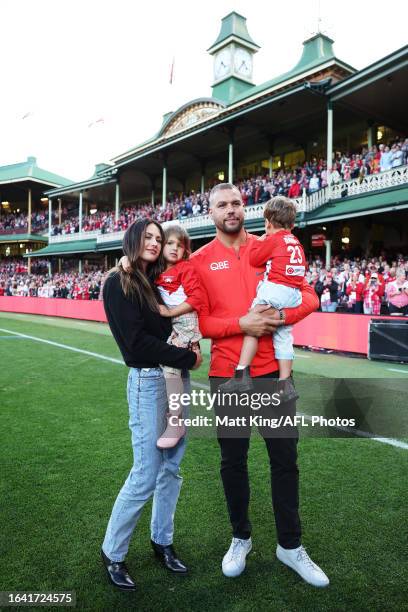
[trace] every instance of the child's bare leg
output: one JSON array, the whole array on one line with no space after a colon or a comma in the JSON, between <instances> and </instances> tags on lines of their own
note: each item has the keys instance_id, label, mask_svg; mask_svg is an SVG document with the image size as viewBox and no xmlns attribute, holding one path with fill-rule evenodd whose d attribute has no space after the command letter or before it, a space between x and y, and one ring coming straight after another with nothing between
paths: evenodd
<instances>
[{"instance_id":1,"label":"child's bare leg","mask_svg":"<svg viewBox=\"0 0 408 612\"><path fill-rule=\"evenodd\" d=\"M293 360L281 359L279 361L278 359L279 369L279 378L282 379L286 379L290 377L292 370Z\"/></svg>"},{"instance_id":2,"label":"child's bare leg","mask_svg":"<svg viewBox=\"0 0 408 612\"><path fill-rule=\"evenodd\" d=\"M258 338L252 336L246 335L244 338L239 361L238 368L239 369L249 366L254 358L257 352L258 348Z\"/></svg>"}]
</instances>

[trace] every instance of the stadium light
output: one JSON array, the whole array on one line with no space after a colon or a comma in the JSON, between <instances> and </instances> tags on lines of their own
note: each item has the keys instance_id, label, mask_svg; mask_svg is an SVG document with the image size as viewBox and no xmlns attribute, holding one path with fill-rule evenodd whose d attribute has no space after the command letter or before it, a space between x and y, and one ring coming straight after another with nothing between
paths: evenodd
<instances>
[{"instance_id":1,"label":"stadium light","mask_svg":"<svg viewBox=\"0 0 408 612\"><path fill-rule=\"evenodd\" d=\"M383 132L379 129L377 132L377 138L378 142L380 140L382 140L383 136Z\"/></svg>"},{"instance_id":2,"label":"stadium light","mask_svg":"<svg viewBox=\"0 0 408 612\"><path fill-rule=\"evenodd\" d=\"M9 202L7 201L2 201L1 203L3 207L5 207L9 206Z\"/></svg>"},{"instance_id":3,"label":"stadium light","mask_svg":"<svg viewBox=\"0 0 408 612\"><path fill-rule=\"evenodd\" d=\"M96 213L97 212L97 208L92 208L91 207L90 212L91 215Z\"/></svg>"},{"instance_id":4,"label":"stadium light","mask_svg":"<svg viewBox=\"0 0 408 612\"><path fill-rule=\"evenodd\" d=\"M347 237L342 237L341 241L342 241L343 244L349 244L350 240L349 237L345 236Z\"/></svg>"},{"instance_id":5,"label":"stadium light","mask_svg":"<svg viewBox=\"0 0 408 612\"><path fill-rule=\"evenodd\" d=\"M225 177L224 172L222 171L218 173L218 178L220 181L224 181Z\"/></svg>"},{"instance_id":6,"label":"stadium light","mask_svg":"<svg viewBox=\"0 0 408 612\"><path fill-rule=\"evenodd\" d=\"M45 198L41 198L40 200L42 203L46 203L48 202L48 198L44 197Z\"/></svg>"}]
</instances>

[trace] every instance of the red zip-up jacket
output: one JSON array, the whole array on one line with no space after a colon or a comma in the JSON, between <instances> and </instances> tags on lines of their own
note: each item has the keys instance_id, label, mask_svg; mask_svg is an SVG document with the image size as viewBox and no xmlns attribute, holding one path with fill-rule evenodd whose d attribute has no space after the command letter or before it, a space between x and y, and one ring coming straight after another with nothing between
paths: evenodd
<instances>
[{"instance_id":1,"label":"red zip-up jacket","mask_svg":"<svg viewBox=\"0 0 408 612\"><path fill-rule=\"evenodd\" d=\"M212 340L211 353L210 376L229 377L233 375L234 369L238 363L244 336L239 325L239 318L246 314L255 296L258 282L262 279L263 267L255 268L251 266L249 261L250 243L258 237L247 233L245 244L240 247L238 255L233 247L226 247L216 238L195 252L190 259L199 275L201 282L202 303L199 315L199 324L201 333ZM258 376L278 370L278 364L274 355L272 336L268 334L259 339L258 351L251 365L251 376ZM285 309L286 324L294 324L319 308L319 299L314 291L304 279L301 289L302 295L302 303L298 308Z\"/></svg>"}]
</instances>

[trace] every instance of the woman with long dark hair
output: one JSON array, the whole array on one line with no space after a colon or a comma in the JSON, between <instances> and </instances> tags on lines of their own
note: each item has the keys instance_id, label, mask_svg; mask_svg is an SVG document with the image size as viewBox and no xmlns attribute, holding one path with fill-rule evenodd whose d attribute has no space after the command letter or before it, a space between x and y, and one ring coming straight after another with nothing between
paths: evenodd
<instances>
[{"instance_id":1,"label":"woman with long dark hair","mask_svg":"<svg viewBox=\"0 0 408 612\"><path fill-rule=\"evenodd\" d=\"M160 296L153 282L163 268L162 251L164 240L163 230L158 223L149 219L144 219L136 222L127 229L123 241L123 250L129 261L127 272L120 266L112 270L106 279L103 290L104 306L112 333L120 349L126 364L130 368L127 387L127 395L129 407L129 427L131 431L134 460L132 468L114 504L102 547L102 559L111 582L118 588L132 590L136 588L124 562L131 537L145 503L153 496L151 527L151 542L154 552L168 570L180 574L187 573L187 568L176 556L173 546L174 515L182 480L179 474L179 466L184 453L185 441L183 437L173 449L161 450L156 445L157 439L166 426L167 400L165 379L159 364L182 369L197 369L203 360L199 352L172 346L166 342L171 332L171 321L159 315Z\"/></svg>"}]
</instances>

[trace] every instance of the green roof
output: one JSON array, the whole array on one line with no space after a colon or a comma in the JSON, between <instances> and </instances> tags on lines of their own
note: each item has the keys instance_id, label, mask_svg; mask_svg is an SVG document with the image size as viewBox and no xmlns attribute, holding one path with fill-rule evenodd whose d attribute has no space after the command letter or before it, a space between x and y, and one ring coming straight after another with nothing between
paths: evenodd
<instances>
[{"instance_id":1,"label":"green roof","mask_svg":"<svg viewBox=\"0 0 408 612\"><path fill-rule=\"evenodd\" d=\"M71 184L73 182L66 178L42 169L37 166L36 157L28 157L26 161L19 163L3 166L0 167L0 183L27 181L31 180L48 186L59 186Z\"/></svg>"},{"instance_id":2,"label":"green roof","mask_svg":"<svg viewBox=\"0 0 408 612\"><path fill-rule=\"evenodd\" d=\"M333 40L320 32L304 42L303 52L301 57L297 64L291 70L257 86L252 87L232 100L232 104L273 87L311 70L330 61L335 61L348 68L352 73L356 70L343 62L339 62L335 56L333 49Z\"/></svg>"},{"instance_id":3,"label":"green roof","mask_svg":"<svg viewBox=\"0 0 408 612\"><path fill-rule=\"evenodd\" d=\"M91 239L87 240L83 240L68 242L53 243L44 248L23 256L37 257L62 255L80 253L95 252L96 248L96 239Z\"/></svg>"},{"instance_id":4,"label":"green roof","mask_svg":"<svg viewBox=\"0 0 408 612\"><path fill-rule=\"evenodd\" d=\"M0 235L0 242L18 242L27 241L48 242L48 238L42 235L38 234L6 234L4 235Z\"/></svg>"},{"instance_id":5,"label":"green roof","mask_svg":"<svg viewBox=\"0 0 408 612\"><path fill-rule=\"evenodd\" d=\"M406 204L408 208L408 187L404 186L399 188L393 188L379 192L371 193L335 200L330 203L320 207L314 211L306 214L306 224L312 224L328 220L335 220L344 216L348 218L365 213L369 214L373 214L381 209L386 208L392 209L393 205L400 207Z\"/></svg>"},{"instance_id":6,"label":"green roof","mask_svg":"<svg viewBox=\"0 0 408 612\"><path fill-rule=\"evenodd\" d=\"M253 40L249 34L246 23L246 18L234 11L233 11L222 19L221 29L217 38L213 45L208 50L211 54L211 50L215 48L232 37L236 37L242 41L248 43L252 47L260 48Z\"/></svg>"}]
</instances>

